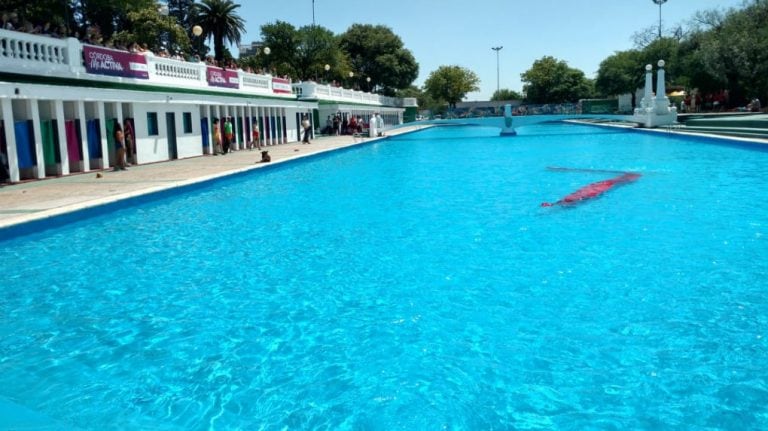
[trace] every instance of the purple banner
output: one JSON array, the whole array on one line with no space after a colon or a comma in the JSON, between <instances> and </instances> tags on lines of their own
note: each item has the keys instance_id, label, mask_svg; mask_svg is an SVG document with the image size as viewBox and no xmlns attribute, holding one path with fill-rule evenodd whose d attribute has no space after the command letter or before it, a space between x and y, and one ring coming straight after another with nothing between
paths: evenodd
<instances>
[{"instance_id":1,"label":"purple banner","mask_svg":"<svg viewBox=\"0 0 768 431\"><path fill-rule=\"evenodd\" d=\"M210 86L233 88L239 88L239 79L237 71L208 66L206 71L207 81Z\"/></svg>"},{"instance_id":2,"label":"purple banner","mask_svg":"<svg viewBox=\"0 0 768 431\"><path fill-rule=\"evenodd\" d=\"M85 65L87 73L134 78L145 79L149 78L147 62L145 57L139 54L87 45L83 45Z\"/></svg>"}]
</instances>

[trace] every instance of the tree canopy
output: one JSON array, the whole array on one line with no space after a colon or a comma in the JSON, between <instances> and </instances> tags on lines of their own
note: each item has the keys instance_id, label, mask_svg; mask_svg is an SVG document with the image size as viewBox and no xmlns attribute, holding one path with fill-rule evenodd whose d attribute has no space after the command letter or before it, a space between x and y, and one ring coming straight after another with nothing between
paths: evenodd
<instances>
[{"instance_id":1,"label":"tree canopy","mask_svg":"<svg viewBox=\"0 0 768 431\"><path fill-rule=\"evenodd\" d=\"M524 85L523 89L526 94L526 100L531 103L557 103L574 102L591 96L593 92L593 83L587 79L582 71L569 67L565 61L559 60L551 56L545 56L533 63L532 67L521 75Z\"/></svg>"},{"instance_id":2,"label":"tree canopy","mask_svg":"<svg viewBox=\"0 0 768 431\"><path fill-rule=\"evenodd\" d=\"M519 100L523 100L523 96L518 92L513 90L507 89L499 89L493 93L492 98L491 96L491 101L502 101Z\"/></svg>"},{"instance_id":3,"label":"tree canopy","mask_svg":"<svg viewBox=\"0 0 768 431\"><path fill-rule=\"evenodd\" d=\"M411 52L405 48L400 37L394 34L390 28L381 25L353 24L347 31L339 36L340 47L346 54L349 62L349 66L355 74L354 80L361 88L365 86L364 82L369 76L373 85L383 94L394 95L396 89L406 88L415 80L418 75L419 66Z\"/></svg>"},{"instance_id":4,"label":"tree canopy","mask_svg":"<svg viewBox=\"0 0 768 431\"><path fill-rule=\"evenodd\" d=\"M214 45L214 56L217 61L222 61L224 58L224 42L230 42L236 44L240 43L242 34L245 30L245 22L235 11L241 6L235 3L231 0L203 0L197 5L198 11L197 17L198 23L203 29L205 38L212 38Z\"/></svg>"},{"instance_id":5,"label":"tree canopy","mask_svg":"<svg viewBox=\"0 0 768 431\"><path fill-rule=\"evenodd\" d=\"M425 90L433 99L446 102L452 108L470 92L479 91L478 85L480 81L478 77L473 71L456 65L450 66L441 66L430 74L424 85Z\"/></svg>"},{"instance_id":6,"label":"tree canopy","mask_svg":"<svg viewBox=\"0 0 768 431\"><path fill-rule=\"evenodd\" d=\"M742 105L752 97L766 97L768 91L768 27L763 23L768 22L768 0L748 0L742 9L700 11L694 15L685 31L681 27L671 36L659 38L641 38L638 49L616 53L602 62L596 80L597 89L605 95L619 94L629 92L642 85L643 65L650 64L655 65L660 58L666 61L666 72L668 83L690 89L695 88L705 94L728 90L730 106Z\"/></svg>"}]
</instances>

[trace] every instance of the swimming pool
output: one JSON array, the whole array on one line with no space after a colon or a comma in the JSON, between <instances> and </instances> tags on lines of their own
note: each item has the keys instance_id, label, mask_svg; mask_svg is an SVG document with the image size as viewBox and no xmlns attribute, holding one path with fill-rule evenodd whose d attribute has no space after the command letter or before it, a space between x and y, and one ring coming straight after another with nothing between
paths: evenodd
<instances>
[{"instance_id":1,"label":"swimming pool","mask_svg":"<svg viewBox=\"0 0 768 431\"><path fill-rule=\"evenodd\" d=\"M74 223L0 241L0 270L4 281L0 301L0 400L36 412L65 429L455 429L664 429L695 428L756 429L768 427L767 341L768 207L765 197L768 152L757 146L719 144L715 141L576 125L554 124L519 128L517 138L498 138L498 129L466 127L432 129L222 180L170 198L119 206ZM551 166L642 173L640 179L575 206L541 208L587 184L611 178L615 173L547 170Z\"/></svg>"}]
</instances>

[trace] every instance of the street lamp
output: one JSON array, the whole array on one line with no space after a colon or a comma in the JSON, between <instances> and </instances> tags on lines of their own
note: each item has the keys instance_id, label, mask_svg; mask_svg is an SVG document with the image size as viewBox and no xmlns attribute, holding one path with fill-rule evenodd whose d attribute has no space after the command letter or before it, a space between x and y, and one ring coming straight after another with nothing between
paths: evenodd
<instances>
[{"instance_id":1,"label":"street lamp","mask_svg":"<svg viewBox=\"0 0 768 431\"><path fill-rule=\"evenodd\" d=\"M371 81L371 77L367 77L366 79L369 93L371 92L371 87L370 85Z\"/></svg>"},{"instance_id":2,"label":"street lamp","mask_svg":"<svg viewBox=\"0 0 768 431\"><path fill-rule=\"evenodd\" d=\"M499 51L504 48L502 47L504 46L500 46L496 47L492 47L492 50L496 51L497 63L497 94L500 90L499 69Z\"/></svg>"},{"instance_id":3,"label":"street lamp","mask_svg":"<svg viewBox=\"0 0 768 431\"><path fill-rule=\"evenodd\" d=\"M325 74L325 79L327 85L328 83L328 74L331 67L329 64L325 64L324 66Z\"/></svg>"},{"instance_id":4,"label":"street lamp","mask_svg":"<svg viewBox=\"0 0 768 431\"><path fill-rule=\"evenodd\" d=\"M653 2L659 6L659 28L658 37L661 38L662 36L662 23L661 6L669 0L652 0Z\"/></svg>"},{"instance_id":5,"label":"street lamp","mask_svg":"<svg viewBox=\"0 0 768 431\"><path fill-rule=\"evenodd\" d=\"M265 65L267 74L271 75L271 71L269 70L268 59L269 54L270 56L271 50L268 46L266 47L264 47L262 51L264 53L265 57Z\"/></svg>"},{"instance_id":6,"label":"street lamp","mask_svg":"<svg viewBox=\"0 0 768 431\"><path fill-rule=\"evenodd\" d=\"M354 76L354 72L350 71L348 75L349 75L350 87L350 89L354 89L353 87L353 83L352 81Z\"/></svg>"},{"instance_id":7,"label":"street lamp","mask_svg":"<svg viewBox=\"0 0 768 431\"><path fill-rule=\"evenodd\" d=\"M202 26L196 25L192 27L192 32L196 39L196 43L195 52L199 57L200 54L200 48L201 36L203 32Z\"/></svg>"},{"instance_id":8,"label":"street lamp","mask_svg":"<svg viewBox=\"0 0 768 431\"><path fill-rule=\"evenodd\" d=\"M158 13L166 19L168 19L169 15L169 8L167 4L160 4L158 8ZM168 39L167 41L168 45L168 51L170 55L171 44L170 41L170 21L168 22L169 26Z\"/></svg>"}]
</instances>

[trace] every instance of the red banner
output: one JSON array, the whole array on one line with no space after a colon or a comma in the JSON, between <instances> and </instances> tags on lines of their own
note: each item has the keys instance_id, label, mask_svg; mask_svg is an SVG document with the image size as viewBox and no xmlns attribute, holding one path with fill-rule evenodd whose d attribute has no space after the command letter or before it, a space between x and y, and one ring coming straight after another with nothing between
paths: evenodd
<instances>
[{"instance_id":1,"label":"red banner","mask_svg":"<svg viewBox=\"0 0 768 431\"><path fill-rule=\"evenodd\" d=\"M224 69L216 67L208 66L206 74L208 84L211 86L231 88L239 88L239 80L237 72L233 70Z\"/></svg>"},{"instance_id":2,"label":"red banner","mask_svg":"<svg viewBox=\"0 0 768 431\"><path fill-rule=\"evenodd\" d=\"M288 94L292 93L291 80L282 78L272 77L272 87L274 93L279 93Z\"/></svg>"},{"instance_id":3,"label":"red banner","mask_svg":"<svg viewBox=\"0 0 768 431\"><path fill-rule=\"evenodd\" d=\"M83 45L85 65L87 73L133 78L148 79L149 77L148 68L146 59L143 55L124 51L115 50L89 45Z\"/></svg>"}]
</instances>

